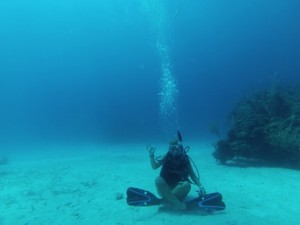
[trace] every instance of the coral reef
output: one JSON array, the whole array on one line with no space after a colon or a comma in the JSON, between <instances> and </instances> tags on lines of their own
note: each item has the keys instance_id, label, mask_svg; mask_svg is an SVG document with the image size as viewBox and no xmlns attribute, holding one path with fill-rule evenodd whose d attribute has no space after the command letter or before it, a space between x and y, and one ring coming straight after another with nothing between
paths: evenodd
<instances>
[{"instance_id":1,"label":"coral reef","mask_svg":"<svg viewBox=\"0 0 300 225\"><path fill-rule=\"evenodd\" d=\"M235 106L229 116L230 128L225 139L219 139L215 146L214 157L222 163L227 163L232 160L237 162L241 159L258 160L262 162L275 164L289 167L300 166L300 87L278 87L267 90L258 91L251 96L243 99ZM218 131L213 130L215 134Z\"/></svg>"}]
</instances>

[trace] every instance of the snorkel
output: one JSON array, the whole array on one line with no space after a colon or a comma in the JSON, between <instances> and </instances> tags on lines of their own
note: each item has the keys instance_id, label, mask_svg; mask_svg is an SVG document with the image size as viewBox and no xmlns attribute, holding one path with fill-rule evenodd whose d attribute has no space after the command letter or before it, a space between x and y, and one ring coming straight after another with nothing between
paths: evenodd
<instances>
[{"instance_id":1,"label":"snorkel","mask_svg":"<svg viewBox=\"0 0 300 225\"><path fill-rule=\"evenodd\" d=\"M182 136L180 132L181 131L177 131L177 137L180 142L182 142Z\"/></svg>"}]
</instances>

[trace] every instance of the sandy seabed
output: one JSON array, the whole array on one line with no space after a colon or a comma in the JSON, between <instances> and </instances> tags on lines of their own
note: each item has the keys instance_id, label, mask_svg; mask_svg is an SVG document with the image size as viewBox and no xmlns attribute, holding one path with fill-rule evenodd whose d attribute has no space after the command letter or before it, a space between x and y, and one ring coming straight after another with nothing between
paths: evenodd
<instances>
[{"instance_id":1,"label":"sandy seabed","mask_svg":"<svg viewBox=\"0 0 300 225\"><path fill-rule=\"evenodd\" d=\"M212 156L213 147L209 144L197 143L192 143L189 154L197 165L201 176L201 180L205 187L207 192L221 192L227 207L225 211L210 214L200 213L184 213L160 210L160 206L144 207L131 207L126 204L126 189L131 186L146 189L156 194L154 179L159 174L159 170L151 170L148 155L143 144L64 147L59 147L35 150L27 150L7 153L9 160L8 164L0 166L0 225L46 225L50 224L67 225L151 225L166 225L170 224L185 225L195 224L208 225L214 224L221 225L285 225L298 224L300 220L300 171L280 168L252 168L228 167L217 164ZM157 155L164 155L167 145L157 145ZM189 196L196 196L196 187L193 188ZM116 195L123 195L122 199L117 200Z\"/></svg>"}]
</instances>

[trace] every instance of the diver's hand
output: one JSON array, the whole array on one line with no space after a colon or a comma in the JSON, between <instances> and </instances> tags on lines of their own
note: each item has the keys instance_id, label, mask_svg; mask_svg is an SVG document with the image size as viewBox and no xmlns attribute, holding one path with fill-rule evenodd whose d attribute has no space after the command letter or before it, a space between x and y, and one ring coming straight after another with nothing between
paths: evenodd
<instances>
[{"instance_id":1,"label":"diver's hand","mask_svg":"<svg viewBox=\"0 0 300 225\"><path fill-rule=\"evenodd\" d=\"M199 197L203 198L206 194L205 188L203 186L199 186L199 192L198 190Z\"/></svg>"},{"instance_id":2,"label":"diver's hand","mask_svg":"<svg viewBox=\"0 0 300 225\"><path fill-rule=\"evenodd\" d=\"M150 156L154 156L155 150L156 150L155 147L151 146L152 145L148 143L146 146L146 148L148 151Z\"/></svg>"}]
</instances>

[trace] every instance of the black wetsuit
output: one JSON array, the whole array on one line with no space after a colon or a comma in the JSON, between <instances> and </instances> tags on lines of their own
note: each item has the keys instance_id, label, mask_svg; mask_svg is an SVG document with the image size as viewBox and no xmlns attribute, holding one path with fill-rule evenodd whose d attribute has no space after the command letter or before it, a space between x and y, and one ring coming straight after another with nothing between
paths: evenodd
<instances>
[{"instance_id":1,"label":"black wetsuit","mask_svg":"<svg viewBox=\"0 0 300 225\"><path fill-rule=\"evenodd\" d=\"M165 179L165 180L171 189L173 189L179 182L183 181L187 181L189 176L189 168L188 170L189 164L189 160L187 155L183 154L179 156L174 157L173 155L168 152L163 162L162 168L160 172L160 176Z\"/></svg>"}]
</instances>

